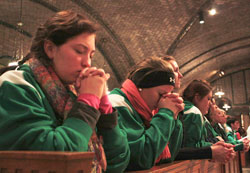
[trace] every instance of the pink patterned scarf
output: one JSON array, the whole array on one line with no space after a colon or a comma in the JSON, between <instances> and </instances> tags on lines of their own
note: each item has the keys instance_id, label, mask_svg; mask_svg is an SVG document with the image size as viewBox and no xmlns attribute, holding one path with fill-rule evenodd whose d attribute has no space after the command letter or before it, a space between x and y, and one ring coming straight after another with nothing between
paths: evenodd
<instances>
[{"instance_id":1,"label":"pink patterned scarf","mask_svg":"<svg viewBox=\"0 0 250 173\"><path fill-rule=\"evenodd\" d=\"M72 85L65 87L54 71L52 67L50 67L46 68L39 60L35 58L28 59L28 63L36 79L42 88L46 96L53 108L56 113L57 119L62 120L62 121L66 119L68 113L71 109L73 105L73 100L70 96L68 92L68 90L72 91L75 95L76 93L74 86ZM89 151L91 151L95 152L96 157L93 161L92 166L92 173L94 172L101 173L102 169L106 171L106 160L103 147L102 146L95 132L94 131L88 145Z\"/></svg>"},{"instance_id":2,"label":"pink patterned scarf","mask_svg":"<svg viewBox=\"0 0 250 173\"><path fill-rule=\"evenodd\" d=\"M152 112L147 105L140 95L140 94L137 87L136 86L131 80L127 79L122 85L122 86L121 90L125 93L133 107L140 115L143 120L146 127L147 128L151 127L150 126L150 121L151 121L153 116ZM168 145L168 143L165 148L161 154L157 159L155 163L157 163L161 160L164 159L171 158L171 154Z\"/></svg>"}]
</instances>

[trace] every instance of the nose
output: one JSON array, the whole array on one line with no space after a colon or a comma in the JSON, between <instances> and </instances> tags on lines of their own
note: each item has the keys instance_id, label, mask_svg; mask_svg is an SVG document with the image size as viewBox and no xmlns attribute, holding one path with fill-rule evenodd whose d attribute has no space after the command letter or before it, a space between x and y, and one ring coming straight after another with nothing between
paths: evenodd
<instances>
[{"instance_id":1,"label":"nose","mask_svg":"<svg viewBox=\"0 0 250 173\"><path fill-rule=\"evenodd\" d=\"M183 78L183 76L181 72L177 72L179 73L179 78Z\"/></svg>"},{"instance_id":2,"label":"nose","mask_svg":"<svg viewBox=\"0 0 250 173\"><path fill-rule=\"evenodd\" d=\"M91 60L90 55L86 55L82 57L82 61L81 63L83 67L84 68L92 66L91 65Z\"/></svg>"}]
</instances>

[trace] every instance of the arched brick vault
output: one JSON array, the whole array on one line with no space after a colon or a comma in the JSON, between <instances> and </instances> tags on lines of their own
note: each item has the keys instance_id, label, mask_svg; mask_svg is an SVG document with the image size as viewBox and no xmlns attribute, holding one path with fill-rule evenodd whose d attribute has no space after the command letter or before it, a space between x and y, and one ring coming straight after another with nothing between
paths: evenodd
<instances>
[{"instance_id":1,"label":"arched brick vault","mask_svg":"<svg viewBox=\"0 0 250 173\"><path fill-rule=\"evenodd\" d=\"M213 81L219 78L217 72L222 69L226 74L235 73L234 69L241 70L250 68L250 0L183 0L179 1L175 0L108 0L4 0L0 0L0 67L7 64L15 56L19 57L21 53L26 54L31 42L31 38L34 34L37 26L45 21L46 18L61 10L68 9L72 9L76 11L85 13L89 18L99 24L101 29L98 34L97 45L97 52L92 65L102 67L112 75L109 81L109 88L119 87L126 75L130 67L142 59L150 56L168 53L174 56L177 60L180 66L180 70L185 76L183 80L183 88L192 80L196 78L201 78ZM209 16L208 11L212 6L218 10L216 16ZM199 12L203 12L205 22L203 25L199 24ZM24 24L21 28L16 25L20 19ZM246 86L250 85L246 82Z\"/></svg>"}]
</instances>

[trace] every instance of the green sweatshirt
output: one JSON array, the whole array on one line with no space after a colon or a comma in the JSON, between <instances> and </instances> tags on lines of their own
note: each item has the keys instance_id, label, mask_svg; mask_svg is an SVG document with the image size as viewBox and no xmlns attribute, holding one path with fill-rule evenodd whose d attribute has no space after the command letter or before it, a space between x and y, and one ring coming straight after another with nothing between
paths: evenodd
<instances>
[{"instance_id":1,"label":"green sweatshirt","mask_svg":"<svg viewBox=\"0 0 250 173\"><path fill-rule=\"evenodd\" d=\"M206 129L207 133L206 139L204 139L208 142L215 143L219 141L219 139L217 137L219 136L215 130L212 126L211 124L205 116L204 117L204 125Z\"/></svg>"},{"instance_id":2,"label":"green sweatshirt","mask_svg":"<svg viewBox=\"0 0 250 173\"><path fill-rule=\"evenodd\" d=\"M235 151L242 151L244 150L244 146L243 142L237 140L236 133L236 131L234 130L232 130L232 128L228 126L227 125L228 133L227 131L227 136L228 140L227 143L231 143L231 144L235 145Z\"/></svg>"},{"instance_id":3,"label":"green sweatshirt","mask_svg":"<svg viewBox=\"0 0 250 173\"><path fill-rule=\"evenodd\" d=\"M183 131L184 136L183 141L183 147L200 147L209 146L213 145L209 142L206 142L205 140L207 133L206 129L204 125L204 119L199 109L192 104L192 103L188 101L184 101L185 106L184 110L183 121L183 126L184 130Z\"/></svg>"},{"instance_id":4,"label":"green sweatshirt","mask_svg":"<svg viewBox=\"0 0 250 173\"><path fill-rule=\"evenodd\" d=\"M148 169L154 166L156 160L162 152L169 141L169 147L171 154L171 159L165 160L161 162L168 162L173 161L181 146L182 138L182 123L178 120L174 120L173 116L173 112L168 109L164 108L160 109L158 113L154 115L150 123L150 127L146 128L141 117L132 106L125 94L121 90L116 88L110 93L109 98L112 104L118 111L119 116L118 121L120 128L126 132L131 154L129 164L127 170L135 170Z\"/></svg>"},{"instance_id":5,"label":"green sweatshirt","mask_svg":"<svg viewBox=\"0 0 250 173\"><path fill-rule=\"evenodd\" d=\"M54 111L41 88L34 78L32 71L27 65L22 65L19 69L6 72L0 76L0 150L29 150L52 151L88 151L88 143L93 132L96 128L96 124L99 118L100 117L100 112L92 107L82 102L75 102L66 119L63 122L57 119ZM103 136L105 155L106 153L108 166L107 168L108 172L122 172L127 166L129 159L130 152L125 133L120 130L118 124L111 128L103 123L97 130L97 134L101 134ZM116 119L117 122L117 111L115 111L109 115L101 115L103 122L105 122ZM70 94L74 100L77 97L70 93Z\"/></svg>"}]
</instances>

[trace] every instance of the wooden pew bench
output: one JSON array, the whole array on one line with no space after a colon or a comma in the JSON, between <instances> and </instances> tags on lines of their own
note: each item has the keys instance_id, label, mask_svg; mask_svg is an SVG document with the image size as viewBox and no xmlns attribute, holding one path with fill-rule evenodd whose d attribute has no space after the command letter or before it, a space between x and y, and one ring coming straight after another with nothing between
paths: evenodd
<instances>
[{"instance_id":1,"label":"wooden pew bench","mask_svg":"<svg viewBox=\"0 0 250 173\"><path fill-rule=\"evenodd\" d=\"M53 152L31 151L0 151L0 173L90 173L91 169L91 163L94 157L94 153L90 152ZM237 156L227 164L214 163L207 160L194 160L176 161L172 163L163 164L155 166L149 170L138 171L128 172L131 173L194 173L240 173L239 160L239 156L237 153Z\"/></svg>"},{"instance_id":2,"label":"wooden pew bench","mask_svg":"<svg viewBox=\"0 0 250 173\"><path fill-rule=\"evenodd\" d=\"M132 171L127 173L240 173L239 160L239 156L237 153L237 156L232 160L228 163L224 164L222 164L211 162L207 160L190 160L180 161L176 161L172 163L168 163L155 166L149 170L137 171Z\"/></svg>"},{"instance_id":3,"label":"wooden pew bench","mask_svg":"<svg viewBox=\"0 0 250 173\"><path fill-rule=\"evenodd\" d=\"M89 173L91 169L91 163L94 157L94 153L90 152L53 152L31 151L0 151L0 173Z\"/></svg>"}]
</instances>

